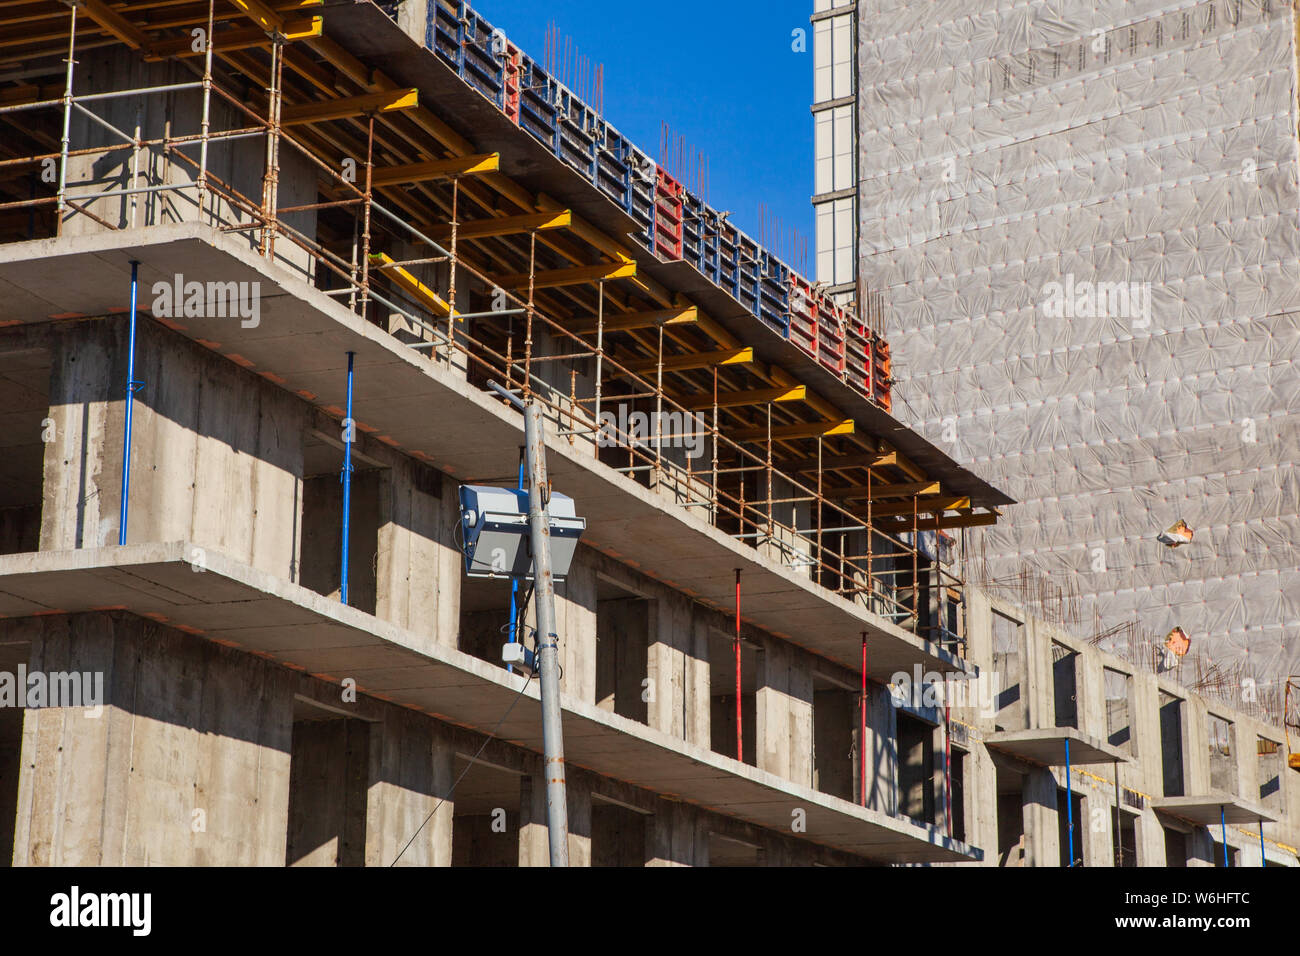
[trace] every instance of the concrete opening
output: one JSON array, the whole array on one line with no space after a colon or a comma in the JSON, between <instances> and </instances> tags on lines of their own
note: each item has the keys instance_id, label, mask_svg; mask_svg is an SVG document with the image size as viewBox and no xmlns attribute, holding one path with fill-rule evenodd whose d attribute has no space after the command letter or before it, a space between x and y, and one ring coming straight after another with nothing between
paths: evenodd
<instances>
[{"instance_id":1,"label":"concrete opening","mask_svg":"<svg viewBox=\"0 0 1300 956\"><path fill-rule=\"evenodd\" d=\"M998 767L996 773L998 866L1017 867L1024 865L1025 843L1023 800L1024 775Z\"/></svg>"},{"instance_id":2,"label":"concrete opening","mask_svg":"<svg viewBox=\"0 0 1300 956\"><path fill-rule=\"evenodd\" d=\"M736 724L736 671L734 635L711 629L709 636L710 728L710 743L712 751L733 758L737 756ZM758 649L748 642L741 639L741 732L743 736L743 763L757 766L756 728L756 696L758 661Z\"/></svg>"},{"instance_id":3,"label":"concrete opening","mask_svg":"<svg viewBox=\"0 0 1300 956\"><path fill-rule=\"evenodd\" d=\"M1183 740L1182 699L1161 692L1159 713L1160 719L1163 787L1165 796L1183 796L1185 792L1185 781L1183 751Z\"/></svg>"},{"instance_id":4,"label":"concrete opening","mask_svg":"<svg viewBox=\"0 0 1300 956\"><path fill-rule=\"evenodd\" d=\"M1236 762L1234 758L1234 728L1231 722L1212 714L1207 714L1210 779L1212 789L1236 795L1238 786Z\"/></svg>"},{"instance_id":5,"label":"concrete opening","mask_svg":"<svg viewBox=\"0 0 1300 956\"><path fill-rule=\"evenodd\" d=\"M343 485L340 479L344 460L343 443L334 437L311 430L304 439L304 467L300 575L301 585L328 597L340 598L342 557ZM384 521L384 503L387 497L388 470L359 454L354 444L349 528L348 605L374 615L377 604L377 564L380 528Z\"/></svg>"},{"instance_id":6,"label":"concrete opening","mask_svg":"<svg viewBox=\"0 0 1300 956\"><path fill-rule=\"evenodd\" d=\"M1083 866L1083 839L1084 831L1088 824L1082 814L1082 799L1079 793L1070 793L1069 811L1073 814L1073 829L1072 840L1070 833L1070 819L1067 810L1067 792L1063 789L1057 789L1058 830L1061 867Z\"/></svg>"},{"instance_id":7,"label":"concrete opening","mask_svg":"<svg viewBox=\"0 0 1300 956\"><path fill-rule=\"evenodd\" d=\"M454 795L452 866L503 867L517 867L519 863L521 776L513 772L478 760L470 767L468 758L457 755L454 765L453 780L460 779Z\"/></svg>"},{"instance_id":8,"label":"concrete opening","mask_svg":"<svg viewBox=\"0 0 1300 956\"><path fill-rule=\"evenodd\" d=\"M1215 868L1238 868L1240 865L1239 850L1231 846L1227 847L1226 861L1225 858L1224 845L1218 841L1213 841L1213 860Z\"/></svg>"},{"instance_id":9,"label":"concrete opening","mask_svg":"<svg viewBox=\"0 0 1300 956\"><path fill-rule=\"evenodd\" d=\"M509 639L511 581L504 579L486 579L462 577L458 643L459 649L489 663L504 666L501 662L502 647ZM516 599L518 625L525 624L525 610L524 603L530 596L529 582L520 582ZM535 646L532 627L518 631L516 640L524 640L529 649Z\"/></svg>"},{"instance_id":10,"label":"concrete opening","mask_svg":"<svg viewBox=\"0 0 1300 956\"><path fill-rule=\"evenodd\" d=\"M20 706L0 707L0 866L9 867L12 861L15 832L21 759L21 742L25 710ZM18 666L27 664L30 658L30 644L26 642L0 643L0 671L16 675Z\"/></svg>"},{"instance_id":11,"label":"concrete opening","mask_svg":"<svg viewBox=\"0 0 1300 956\"><path fill-rule=\"evenodd\" d=\"M1259 784L1259 802L1267 809L1280 811L1284 809L1281 785L1283 762L1283 748L1280 742L1263 737L1257 737L1258 778Z\"/></svg>"},{"instance_id":12,"label":"concrete opening","mask_svg":"<svg viewBox=\"0 0 1300 956\"><path fill-rule=\"evenodd\" d=\"M653 614L651 601L598 576L596 615L596 705L601 708L643 723L648 721L648 648Z\"/></svg>"},{"instance_id":13,"label":"concrete opening","mask_svg":"<svg viewBox=\"0 0 1300 956\"><path fill-rule=\"evenodd\" d=\"M731 837L709 833L709 867L749 867L762 865L762 855L760 847L754 844Z\"/></svg>"},{"instance_id":14,"label":"concrete opening","mask_svg":"<svg viewBox=\"0 0 1300 956\"><path fill-rule=\"evenodd\" d=\"M23 350L0 353L0 554L37 551L39 547L43 490L43 468L46 443L59 440L48 417L51 362L48 353L40 350Z\"/></svg>"},{"instance_id":15,"label":"concrete opening","mask_svg":"<svg viewBox=\"0 0 1300 956\"><path fill-rule=\"evenodd\" d=\"M816 790L848 800L858 800L858 775L855 771L857 746L861 723L859 693L814 672L813 685L813 783Z\"/></svg>"},{"instance_id":16,"label":"concrete opening","mask_svg":"<svg viewBox=\"0 0 1300 956\"><path fill-rule=\"evenodd\" d=\"M900 812L918 822L933 825L935 821L936 794L935 733L934 726L899 709L897 716L898 794Z\"/></svg>"},{"instance_id":17,"label":"concrete opening","mask_svg":"<svg viewBox=\"0 0 1300 956\"><path fill-rule=\"evenodd\" d=\"M950 831L953 838L965 842L966 838L965 789L965 778L968 753L962 749L952 746L949 787L951 804Z\"/></svg>"},{"instance_id":18,"label":"concrete opening","mask_svg":"<svg viewBox=\"0 0 1300 956\"><path fill-rule=\"evenodd\" d=\"M1131 724L1131 680L1129 675L1123 672L1105 668L1103 672L1103 679L1107 726L1107 739L1110 744L1129 754L1135 753Z\"/></svg>"},{"instance_id":19,"label":"concrete opening","mask_svg":"<svg viewBox=\"0 0 1300 956\"><path fill-rule=\"evenodd\" d=\"M1077 653L1058 643L1052 643L1054 702L1054 726L1077 728L1078 724L1077 681Z\"/></svg>"},{"instance_id":20,"label":"concrete opening","mask_svg":"<svg viewBox=\"0 0 1300 956\"><path fill-rule=\"evenodd\" d=\"M1167 827L1162 827L1165 846L1165 867L1170 868L1187 868L1187 846L1186 833Z\"/></svg>"},{"instance_id":21,"label":"concrete opening","mask_svg":"<svg viewBox=\"0 0 1300 956\"><path fill-rule=\"evenodd\" d=\"M997 712L995 720L996 730L1022 730L1027 728L1027 717L1021 691L1024 638L1024 624L996 611L992 614L993 658L993 668L998 676Z\"/></svg>"},{"instance_id":22,"label":"concrete opening","mask_svg":"<svg viewBox=\"0 0 1300 956\"><path fill-rule=\"evenodd\" d=\"M593 793L591 813L591 865L605 867L644 867L646 860L646 835L648 814L612 801Z\"/></svg>"},{"instance_id":23,"label":"concrete opening","mask_svg":"<svg viewBox=\"0 0 1300 956\"><path fill-rule=\"evenodd\" d=\"M1136 832L1136 820L1133 815L1122 811L1118 808L1111 807L1112 823L1112 846L1114 867L1137 867Z\"/></svg>"},{"instance_id":24,"label":"concrete opening","mask_svg":"<svg viewBox=\"0 0 1300 956\"><path fill-rule=\"evenodd\" d=\"M290 774L286 866L364 866L365 853L367 794L369 786L369 724L298 697L294 703Z\"/></svg>"}]
</instances>

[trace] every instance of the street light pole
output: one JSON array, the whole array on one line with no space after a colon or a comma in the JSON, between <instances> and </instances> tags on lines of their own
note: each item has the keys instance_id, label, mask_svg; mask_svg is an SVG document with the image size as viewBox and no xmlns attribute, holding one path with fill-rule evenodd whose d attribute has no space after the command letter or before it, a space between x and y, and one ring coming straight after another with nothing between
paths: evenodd
<instances>
[{"instance_id":1,"label":"street light pole","mask_svg":"<svg viewBox=\"0 0 1300 956\"><path fill-rule=\"evenodd\" d=\"M543 771L545 776L550 863L551 867L568 867L568 828L564 754L558 679L559 669L554 580L550 544L550 522L547 504L548 488L541 409L534 401L525 405L521 399L493 381L488 385L523 412L525 424L525 454L529 485L528 511L538 638L537 665L540 683L543 733Z\"/></svg>"},{"instance_id":2,"label":"street light pole","mask_svg":"<svg viewBox=\"0 0 1300 956\"><path fill-rule=\"evenodd\" d=\"M544 772L546 783L547 813L551 867L568 867L568 831L565 768L558 676L559 666L554 583L551 560L549 518L546 498L548 493L543 424L540 407L531 402L524 410L527 466L529 474L529 516L538 634L538 666L540 681L543 732Z\"/></svg>"}]
</instances>

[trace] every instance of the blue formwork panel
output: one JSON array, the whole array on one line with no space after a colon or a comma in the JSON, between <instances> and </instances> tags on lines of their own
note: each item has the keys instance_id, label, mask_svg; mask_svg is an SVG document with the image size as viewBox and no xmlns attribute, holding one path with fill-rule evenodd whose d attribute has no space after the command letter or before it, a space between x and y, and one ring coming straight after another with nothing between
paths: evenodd
<instances>
[{"instance_id":1,"label":"blue formwork panel","mask_svg":"<svg viewBox=\"0 0 1300 956\"><path fill-rule=\"evenodd\" d=\"M554 104L546 94L547 85L550 81L535 63L525 60L521 67L521 86L519 127L554 152L558 134Z\"/></svg>"},{"instance_id":2,"label":"blue formwork panel","mask_svg":"<svg viewBox=\"0 0 1300 956\"><path fill-rule=\"evenodd\" d=\"M455 15L434 2L430 7L429 26L426 35L426 43L434 52L456 68L458 75L463 75L461 51L462 25Z\"/></svg>"},{"instance_id":3,"label":"blue formwork panel","mask_svg":"<svg viewBox=\"0 0 1300 956\"><path fill-rule=\"evenodd\" d=\"M762 250L760 258L758 309L758 316L763 323L778 332L785 338L789 339L789 321L790 269L772 254Z\"/></svg>"},{"instance_id":4,"label":"blue formwork panel","mask_svg":"<svg viewBox=\"0 0 1300 956\"><path fill-rule=\"evenodd\" d=\"M629 214L641 228L636 237L651 251L654 247L654 214L656 179L656 164L649 156L633 148L629 154L630 180L630 203Z\"/></svg>"},{"instance_id":5,"label":"blue formwork panel","mask_svg":"<svg viewBox=\"0 0 1300 956\"><path fill-rule=\"evenodd\" d=\"M760 248L756 242L743 233L738 232L736 243L736 298L756 317L759 313L759 258Z\"/></svg>"},{"instance_id":6,"label":"blue formwork panel","mask_svg":"<svg viewBox=\"0 0 1300 956\"><path fill-rule=\"evenodd\" d=\"M688 191L683 194L682 249L682 258L702 273L706 272L704 266L705 244L703 235L705 226L704 211L707 207Z\"/></svg>"},{"instance_id":7,"label":"blue formwork panel","mask_svg":"<svg viewBox=\"0 0 1300 956\"><path fill-rule=\"evenodd\" d=\"M620 205L626 213L631 211L631 144L610 125L602 121L596 135L596 175L595 184L600 191Z\"/></svg>"},{"instance_id":8,"label":"blue formwork panel","mask_svg":"<svg viewBox=\"0 0 1300 956\"><path fill-rule=\"evenodd\" d=\"M557 104L556 119L557 130L556 153L562 161L582 173L589 182L595 183L596 175L595 140L595 114L579 100L561 87Z\"/></svg>"},{"instance_id":9,"label":"blue formwork panel","mask_svg":"<svg viewBox=\"0 0 1300 956\"><path fill-rule=\"evenodd\" d=\"M632 237L654 253L657 164L532 59L521 53L519 60L520 93L518 126L622 208L638 226ZM789 266L726 221L722 214L686 190L683 195L682 258L739 302L768 327L788 340L790 336L790 292L794 272ZM492 26L462 1L454 10L434 1L430 6L426 45L455 69L462 80L505 110L506 88L506 59L492 54Z\"/></svg>"}]
</instances>

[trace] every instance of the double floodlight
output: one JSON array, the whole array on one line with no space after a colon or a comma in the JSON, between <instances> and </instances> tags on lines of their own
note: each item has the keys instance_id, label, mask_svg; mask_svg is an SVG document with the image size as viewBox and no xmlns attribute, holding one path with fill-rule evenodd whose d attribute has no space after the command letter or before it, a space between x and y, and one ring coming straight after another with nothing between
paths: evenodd
<instances>
[{"instance_id":1,"label":"double floodlight","mask_svg":"<svg viewBox=\"0 0 1300 956\"><path fill-rule=\"evenodd\" d=\"M532 579L533 569L528 511L529 496L526 490L462 484L459 490L464 561L467 575L471 577ZM578 541L586 526L585 518L576 517L572 498L559 493L551 493L548 504L552 574L558 582L566 578Z\"/></svg>"}]
</instances>

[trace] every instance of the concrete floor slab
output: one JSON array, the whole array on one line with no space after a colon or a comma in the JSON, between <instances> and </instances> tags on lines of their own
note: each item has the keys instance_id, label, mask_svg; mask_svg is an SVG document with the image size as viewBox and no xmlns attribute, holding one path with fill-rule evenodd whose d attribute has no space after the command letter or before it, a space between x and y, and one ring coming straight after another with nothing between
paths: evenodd
<instances>
[{"instance_id":1,"label":"concrete floor slab","mask_svg":"<svg viewBox=\"0 0 1300 956\"><path fill-rule=\"evenodd\" d=\"M1069 764L1073 766L1129 762L1129 756L1119 749L1068 726L997 732L984 737L988 747L1032 763L1049 767L1064 767L1066 763L1066 741L1069 740Z\"/></svg>"},{"instance_id":2,"label":"concrete floor slab","mask_svg":"<svg viewBox=\"0 0 1300 956\"><path fill-rule=\"evenodd\" d=\"M252 568L209 548L205 573L195 575L186 561L194 545L175 543L0 556L0 613L9 618L57 610L72 613L95 610L99 586L126 575L160 586L119 592L115 607L277 660L337 680L339 667L355 666L360 691L484 733L499 727L498 737L539 753L542 746L537 684L454 649L428 645L418 635ZM840 800L682 741L574 698L562 697L568 761L596 773L786 833L797 809L806 813L806 830L795 836L884 862L964 861L982 858L980 852L929 828ZM279 628L266 622L276 607L287 618L309 617L312 626L288 625L294 640L275 639ZM188 573L186 592L160 584ZM345 648L328 648L344 634L350 642ZM302 639L320 632L319 645Z\"/></svg>"},{"instance_id":3,"label":"concrete floor slab","mask_svg":"<svg viewBox=\"0 0 1300 956\"><path fill-rule=\"evenodd\" d=\"M139 280L144 289L181 271L188 275L261 283L264 306L259 326L245 329L232 318L183 318L177 331L258 372L269 373L288 391L311 394L314 405L341 408L345 403L347 351L356 352L354 417L363 430L371 429L460 480L514 475L523 417L496 398L467 385L454 372L406 346L276 264L258 256L236 238L195 222L0 246L0 323L46 321L61 314L104 315L128 303L131 259L139 261ZM919 663L925 671L958 672L968 669L957 657L799 575L601 463L553 434L547 441L550 473L555 488L574 497L589 525L584 542L674 587L689 587L697 601L728 613L734 612L734 569L742 568L742 617L748 622L849 668L860 666L860 633L869 634L868 673L879 681ZM41 307L33 311L31 298L39 293ZM112 587L102 591L110 604ZM147 390L136 400L148 402Z\"/></svg>"}]
</instances>

